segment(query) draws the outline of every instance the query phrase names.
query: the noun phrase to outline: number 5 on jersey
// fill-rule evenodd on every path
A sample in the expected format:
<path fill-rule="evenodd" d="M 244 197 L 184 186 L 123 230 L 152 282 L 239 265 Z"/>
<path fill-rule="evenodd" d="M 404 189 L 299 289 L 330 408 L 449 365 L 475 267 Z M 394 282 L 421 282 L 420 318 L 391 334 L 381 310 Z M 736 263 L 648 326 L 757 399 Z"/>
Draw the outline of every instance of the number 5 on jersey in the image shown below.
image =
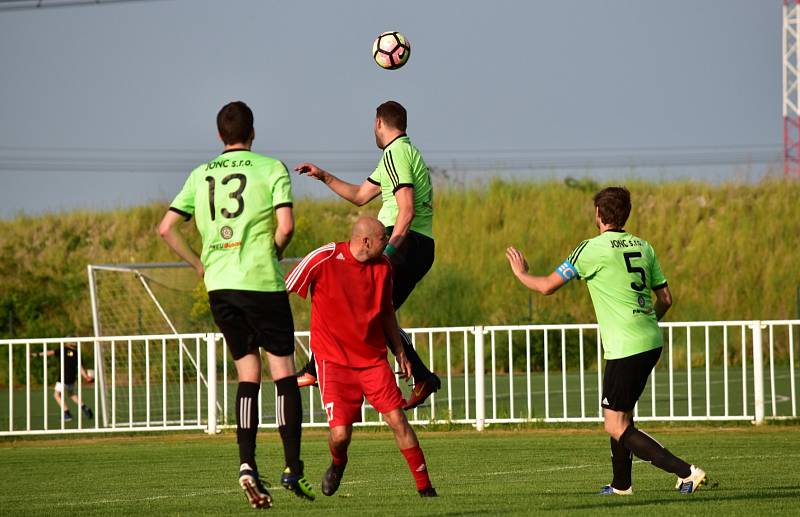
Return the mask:
<path fill-rule="evenodd" d="M 646 274 L 644 269 L 640 267 L 631 264 L 631 259 L 636 258 L 641 258 L 642 256 L 641 252 L 628 252 L 623 254 L 628 272 L 633 273 L 638 273 L 641 278 L 641 284 L 637 284 L 636 282 L 631 282 L 629 287 L 638 292 L 644 291 L 646 287 Z"/>

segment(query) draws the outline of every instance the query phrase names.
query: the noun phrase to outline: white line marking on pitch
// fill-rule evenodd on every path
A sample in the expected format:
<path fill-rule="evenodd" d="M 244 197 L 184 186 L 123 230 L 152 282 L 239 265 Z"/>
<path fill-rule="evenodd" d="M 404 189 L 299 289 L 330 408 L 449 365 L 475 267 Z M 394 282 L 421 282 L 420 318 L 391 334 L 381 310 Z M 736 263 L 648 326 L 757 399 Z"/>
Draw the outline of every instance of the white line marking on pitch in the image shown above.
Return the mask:
<path fill-rule="evenodd" d="M 191 492 L 187 493 L 169 494 L 135 498 L 100 499 L 91 501 L 65 502 L 48 503 L 52 506 L 79 506 L 98 505 L 114 503 L 120 503 L 139 502 L 175 498 L 185 498 L 212 495 L 218 495 L 238 492 L 238 490 L 230 489 L 221 490 L 218 489 L 214 490 L 208 490 Z"/>

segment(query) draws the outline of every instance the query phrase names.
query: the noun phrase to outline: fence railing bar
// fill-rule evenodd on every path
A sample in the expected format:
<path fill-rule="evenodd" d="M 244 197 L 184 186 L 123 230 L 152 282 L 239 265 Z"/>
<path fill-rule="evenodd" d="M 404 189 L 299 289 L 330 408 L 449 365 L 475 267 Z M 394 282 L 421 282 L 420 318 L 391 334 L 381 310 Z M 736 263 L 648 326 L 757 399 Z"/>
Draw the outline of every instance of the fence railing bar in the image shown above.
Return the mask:
<path fill-rule="evenodd" d="M 578 329 L 579 337 L 579 359 L 580 403 L 580 410 L 581 418 L 585 418 L 585 379 L 584 356 L 584 329 Z"/>
<path fill-rule="evenodd" d="M 543 352 L 544 362 L 543 366 L 544 374 L 544 386 L 545 408 L 545 418 L 549 418 L 550 414 L 549 401 L 550 403 L 549 382 L 549 376 L 548 353 L 549 346 L 548 339 L 548 329 L 543 329 Z"/>
<path fill-rule="evenodd" d="M 796 400 L 795 377 L 794 352 L 794 329 L 792 324 L 788 324 L 789 358 L 789 366 L 790 388 L 790 393 L 792 413 L 792 417 L 797 417 Z"/>
<path fill-rule="evenodd" d="M 508 359 L 508 370 L 509 388 L 510 410 L 510 414 L 512 418 L 515 416 L 514 391 L 514 386 L 513 381 L 514 377 L 513 368 L 513 358 L 512 351 L 513 345 L 512 332 L 510 329 L 507 333 Z"/>
<path fill-rule="evenodd" d="M 729 416 L 729 404 L 728 365 L 729 361 L 728 352 L 728 326 L 723 326 L 723 381 L 724 390 L 724 415 Z"/>
<path fill-rule="evenodd" d="M 774 325 L 770 324 L 768 325 L 769 333 L 769 363 L 771 406 L 773 417 L 777 416 L 776 403 L 775 374 L 774 355 Z"/>
<path fill-rule="evenodd" d="M 711 361 L 710 348 L 710 335 L 709 337 L 710 330 L 708 326 L 706 326 L 704 331 L 705 363 L 705 388 L 706 410 L 706 416 L 711 416 L 711 400 L 710 365 Z"/>
<path fill-rule="evenodd" d="M 742 414 L 745 415 L 748 413 L 747 406 L 748 408 L 747 400 L 748 396 L 747 385 L 747 354 L 746 325 L 741 325 L 741 334 L 740 338 L 741 344 L 741 358 L 742 380 Z"/>
<path fill-rule="evenodd" d="M 448 395 L 447 399 L 448 407 L 448 418 L 452 418 L 453 414 L 452 400 L 453 398 L 451 365 L 452 361 L 451 356 L 451 333 L 448 331 L 446 334 L 446 359 L 447 391 Z"/>
<path fill-rule="evenodd" d="M 597 371 L 596 373 L 597 383 L 597 401 L 598 417 L 603 418 L 602 399 L 602 359 L 601 355 L 602 347 L 601 336 L 598 328 L 597 327 L 596 334 Z"/>
<path fill-rule="evenodd" d="M 497 397 L 496 374 L 496 333 L 493 329 L 491 332 L 491 367 L 492 389 L 492 418 L 497 418 Z"/>
<path fill-rule="evenodd" d="M 530 330 L 525 328 L 526 356 L 526 367 L 527 407 L 527 418 L 530 419 L 533 417 L 533 411 L 531 387 L 531 351 Z"/>

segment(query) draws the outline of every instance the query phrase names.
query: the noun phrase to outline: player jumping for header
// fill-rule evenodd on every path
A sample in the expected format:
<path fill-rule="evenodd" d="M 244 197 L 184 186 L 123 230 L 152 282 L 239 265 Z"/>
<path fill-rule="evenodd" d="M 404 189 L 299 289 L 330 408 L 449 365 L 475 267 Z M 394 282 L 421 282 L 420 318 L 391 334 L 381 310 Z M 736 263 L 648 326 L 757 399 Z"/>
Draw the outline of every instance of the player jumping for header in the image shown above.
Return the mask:
<path fill-rule="evenodd" d="M 429 171 L 418 149 L 412 145 L 406 133 L 407 113 L 404 107 L 395 101 L 388 101 L 377 107 L 374 129 L 377 146 L 383 150 L 383 156 L 373 173 L 360 185 L 348 183 L 311 163 L 301 163 L 294 169 L 323 182 L 338 195 L 360 207 L 380 195 L 383 203 L 377 218 L 386 226 L 389 237 L 385 252 L 392 262 L 394 288 L 392 302 L 397 311 L 431 267 L 434 260 L 434 242 L 432 230 L 433 209 L 432 202 L 433 192 Z M 411 364 L 415 385 L 403 409 L 411 409 L 421 404 L 441 386 L 440 379 L 427 368 L 414 349 L 408 335 L 401 331 L 404 350 Z M 313 384 L 316 376 L 313 357 L 298 380 L 301 385 Z"/>
<path fill-rule="evenodd" d="M 705 471 L 675 456 L 650 436 L 634 426 L 633 410 L 662 351 L 662 335 L 657 323 L 672 305 L 672 297 L 654 250 L 650 243 L 623 230 L 631 210 L 630 193 L 624 187 L 609 187 L 594 195 L 595 219 L 600 235 L 580 243 L 567 259 L 550 276 L 534 276 L 528 273 L 528 265 L 522 253 L 512 246 L 505 251 L 514 275 L 528 288 L 549 296 L 573 278 L 586 279 L 597 317 L 606 361 L 603 384 L 602 403 L 605 429 L 610 436 L 613 474 L 613 481 L 602 488 L 600 494 L 632 495 L 631 453 L 678 477 L 676 487 L 681 493 L 690 494 L 706 483 Z M 656 294 L 655 305 L 651 298 L 650 290 Z"/>
<path fill-rule="evenodd" d="M 383 253 L 388 238 L 383 224 L 375 218 L 361 217 L 354 225 L 350 241 L 327 244 L 308 254 L 286 277 L 287 290 L 304 298 L 312 292 L 310 343 L 316 359 L 320 391 L 330 427 L 329 446 L 333 461 L 322 479 L 322 492 L 327 496 L 333 495 L 338 488 L 348 461 L 347 452 L 352 434 L 352 424 L 360 420 L 363 397 L 380 413 L 395 435 L 396 442 L 407 462 L 421 497 L 433 497 L 437 495 L 431 484 L 424 456 L 417 438 L 402 409 L 403 400 L 387 358 L 386 340 L 387 336 L 405 378 L 411 374 L 411 366 L 405 355 L 392 302 L 392 266 Z"/>

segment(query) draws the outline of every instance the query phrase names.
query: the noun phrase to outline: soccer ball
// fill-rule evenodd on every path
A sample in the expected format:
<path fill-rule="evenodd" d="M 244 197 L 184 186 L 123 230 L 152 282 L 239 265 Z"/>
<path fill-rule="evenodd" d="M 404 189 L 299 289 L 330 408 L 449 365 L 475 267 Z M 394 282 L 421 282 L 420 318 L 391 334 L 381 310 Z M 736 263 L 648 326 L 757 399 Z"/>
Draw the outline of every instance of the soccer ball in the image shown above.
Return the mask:
<path fill-rule="evenodd" d="M 388 31 L 381 34 L 376 38 L 373 44 L 372 54 L 375 61 L 380 67 L 391 70 L 400 68 L 407 62 L 410 56 L 411 46 L 410 41 L 400 33 L 395 31 Z"/>

